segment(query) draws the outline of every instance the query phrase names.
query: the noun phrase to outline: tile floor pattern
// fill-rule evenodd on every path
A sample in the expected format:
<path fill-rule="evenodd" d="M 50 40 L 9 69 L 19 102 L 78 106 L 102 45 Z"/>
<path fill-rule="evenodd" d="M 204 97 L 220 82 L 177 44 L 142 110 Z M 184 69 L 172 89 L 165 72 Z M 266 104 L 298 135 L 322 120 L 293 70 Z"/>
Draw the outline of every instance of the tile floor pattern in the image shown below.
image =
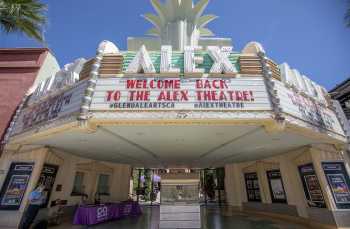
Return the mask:
<path fill-rule="evenodd" d="M 203 224 L 202 229 L 306 229 L 306 227 L 296 225 L 281 221 L 271 220 L 264 218 L 259 217 L 251 216 L 244 214 L 232 213 L 220 208 L 216 207 L 208 207 L 202 209 L 203 215 Z M 158 229 L 159 215 L 159 207 L 144 207 L 142 216 L 134 218 L 127 218 L 117 221 L 110 222 L 102 224 L 89 227 L 81 226 L 75 226 L 68 223 L 63 224 L 59 226 L 51 227 L 49 228 L 54 229 L 81 229 L 85 228 L 98 229 Z"/>

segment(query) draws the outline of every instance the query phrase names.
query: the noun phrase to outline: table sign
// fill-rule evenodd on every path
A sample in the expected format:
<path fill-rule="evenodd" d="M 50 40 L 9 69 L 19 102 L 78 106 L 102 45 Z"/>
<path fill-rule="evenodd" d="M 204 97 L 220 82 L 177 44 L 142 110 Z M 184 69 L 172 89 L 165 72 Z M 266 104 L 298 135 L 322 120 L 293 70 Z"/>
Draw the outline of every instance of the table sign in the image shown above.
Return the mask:
<path fill-rule="evenodd" d="M 134 216 L 138 216 L 142 214 L 140 206 L 137 202 L 128 201 L 126 202 L 110 204 L 105 204 L 88 206 L 81 206 L 76 210 L 73 223 L 75 225 L 93 225 L 105 222 L 112 220 L 116 220 L 125 217 Z"/>

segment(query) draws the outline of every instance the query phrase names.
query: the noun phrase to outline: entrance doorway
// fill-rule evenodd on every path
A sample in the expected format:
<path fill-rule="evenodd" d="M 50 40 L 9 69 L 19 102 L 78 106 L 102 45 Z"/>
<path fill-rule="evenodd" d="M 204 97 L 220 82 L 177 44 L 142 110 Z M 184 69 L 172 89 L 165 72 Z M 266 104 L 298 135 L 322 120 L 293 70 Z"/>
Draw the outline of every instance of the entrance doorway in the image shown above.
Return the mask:
<path fill-rule="evenodd" d="M 225 187 L 225 168 L 191 169 L 176 168 L 170 169 L 159 169 L 135 168 L 132 174 L 131 195 L 132 199 L 141 203 L 148 204 L 175 203 L 175 202 L 209 204 L 214 205 L 216 204 L 221 205 L 226 202 Z"/>
<path fill-rule="evenodd" d="M 132 175 L 131 194 L 131 198 L 135 201 L 146 204 L 160 204 L 161 177 L 159 173 L 163 172 L 159 169 L 136 168 L 138 169 L 133 169 Z"/>
<path fill-rule="evenodd" d="M 201 201 L 205 204 L 218 204 L 220 205 L 225 203 L 226 201 L 225 188 L 225 169 L 223 168 L 212 168 L 208 169 L 205 169 L 201 170 L 201 195 L 202 193 Z"/>

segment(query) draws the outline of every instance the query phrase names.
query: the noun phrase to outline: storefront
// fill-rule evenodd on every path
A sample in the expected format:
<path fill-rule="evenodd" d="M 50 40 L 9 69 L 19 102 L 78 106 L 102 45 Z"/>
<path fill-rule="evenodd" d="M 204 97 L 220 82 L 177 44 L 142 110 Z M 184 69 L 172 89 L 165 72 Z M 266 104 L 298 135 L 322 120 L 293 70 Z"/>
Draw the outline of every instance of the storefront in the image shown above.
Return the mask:
<path fill-rule="evenodd" d="M 278 65 L 269 58 L 259 43 L 251 42 L 240 52 L 233 50 L 229 39 L 214 39 L 209 42 L 204 32 L 196 27 L 189 36 L 180 25 L 184 36 L 180 42 L 177 36 L 157 39 L 151 44 L 141 45 L 135 40 L 130 41 L 128 51 L 120 51 L 112 42 L 104 41 L 98 47 L 96 57 L 89 60 L 79 59 L 39 85 L 36 91 L 28 97 L 15 117 L 8 131 L 10 138 L 0 161 L 0 186 L 0 225 L 7 226 L 16 225 L 26 206 L 28 195 L 40 180 L 45 180 L 50 188 L 49 211 L 54 211 L 50 205 L 51 201 L 58 199 L 67 200 L 67 205 L 72 207 L 83 202 L 93 202 L 97 195 L 100 201 L 115 202 L 127 200 L 132 191 L 131 183 L 133 168 L 172 169 L 197 170 L 196 184 L 202 183 L 203 169 L 224 168 L 224 181 L 217 181 L 218 190 L 224 193 L 222 198 L 233 210 L 276 216 L 316 226 L 350 227 L 349 157 L 344 152 L 347 142 L 340 115 L 335 110 L 325 89 L 286 64 Z M 201 191 L 200 185 L 196 189 L 193 181 L 191 190 Z M 167 186 L 174 185 L 168 175 Z"/>

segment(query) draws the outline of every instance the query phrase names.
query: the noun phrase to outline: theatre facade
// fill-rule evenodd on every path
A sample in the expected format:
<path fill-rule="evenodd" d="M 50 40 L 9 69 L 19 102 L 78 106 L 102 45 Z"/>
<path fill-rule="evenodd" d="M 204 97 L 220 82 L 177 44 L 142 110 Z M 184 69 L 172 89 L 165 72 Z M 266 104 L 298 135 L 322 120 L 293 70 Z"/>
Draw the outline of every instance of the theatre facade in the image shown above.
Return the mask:
<path fill-rule="evenodd" d="M 190 172 L 213 168 L 224 168 L 224 199 L 231 210 L 262 214 L 298 222 L 317 228 L 350 228 L 350 200 L 349 159 L 346 151 L 349 133 L 344 130 L 343 112 L 337 108 L 324 88 L 286 63 L 279 64 L 272 60 L 258 42 L 250 42 L 240 51 L 233 49 L 230 38 L 207 38 L 213 34 L 204 26 L 216 17 L 202 14 L 209 1 L 199 1 L 198 5 L 180 3 L 178 8 L 153 0 L 152 3 L 158 15 L 145 14 L 145 18 L 157 27 L 149 32 L 155 38 L 128 38 L 128 51 L 121 51 L 112 42 L 104 41 L 98 46 L 96 56 L 90 59 L 78 59 L 41 83 L 33 93 L 25 98 L 16 113 L 5 137 L 7 144 L 0 160 L 0 226 L 17 226 L 28 201 L 29 192 L 40 182 L 46 182 L 50 194 L 47 204 L 48 212 L 54 211 L 50 204 L 55 199 L 67 200 L 67 207 L 81 203 L 83 193 L 91 202 L 101 188 L 108 194 L 101 197 L 105 202 L 127 200 L 132 192 L 132 179 L 133 169 L 144 168 L 167 171 L 163 178 L 181 181 L 201 179 Z M 173 169 L 180 172 L 169 175 Z"/>

